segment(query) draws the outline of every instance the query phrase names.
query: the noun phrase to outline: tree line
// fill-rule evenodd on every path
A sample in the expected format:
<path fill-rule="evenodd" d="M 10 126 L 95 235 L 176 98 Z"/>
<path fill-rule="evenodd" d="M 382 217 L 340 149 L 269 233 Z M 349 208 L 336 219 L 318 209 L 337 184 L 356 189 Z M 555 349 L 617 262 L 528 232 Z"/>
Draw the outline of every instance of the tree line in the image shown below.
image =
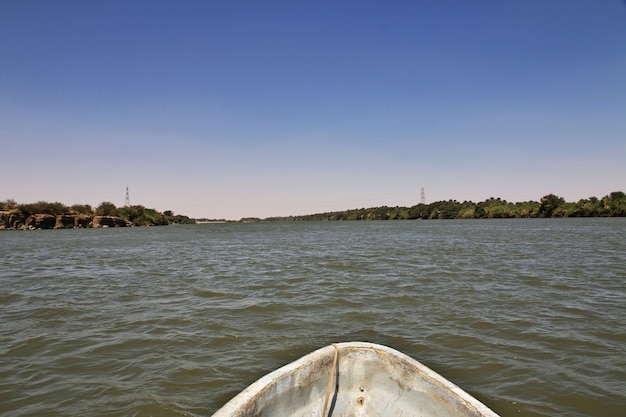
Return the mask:
<path fill-rule="evenodd" d="M 270 221 L 282 220 L 303 221 L 374 220 L 445 219 L 516 218 L 553 218 L 576 217 L 626 217 L 626 193 L 617 190 L 602 198 L 591 197 L 574 202 L 566 202 L 564 198 L 551 194 L 542 197 L 539 202 L 532 201 L 522 202 L 508 202 L 499 198 L 493 198 L 477 203 L 469 201 L 459 202 L 455 200 L 441 201 L 428 204 L 420 204 L 410 207 L 390 207 L 386 206 L 371 208 L 365 208 L 298 216 L 278 217 L 264 219 Z"/>
<path fill-rule="evenodd" d="M 0 211 L 5 211 L 20 215 L 25 218 L 37 214 L 62 215 L 106 216 L 119 217 L 129 221 L 136 226 L 149 226 L 175 224 L 192 224 L 196 222 L 192 219 L 183 215 L 175 215 L 171 210 L 167 210 L 162 213 L 150 208 L 147 208 L 141 205 L 137 205 L 118 207 L 114 204 L 110 202 L 103 202 L 94 209 L 91 205 L 85 204 L 77 204 L 69 206 L 59 202 L 53 202 L 39 201 L 35 203 L 19 204 L 11 198 L 0 203 Z"/>
<path fill-rule="evenodd" d="M 574 202 L 566 202 L 564 198 L 551 194 L 544 196 L 539 201 L 511 202 L 498 198 L 493 198 L 477 203 L 469 201 L 459 202 L 455 200 L 440 201 L 428 204 L 418 204 L 411 207 L 390 207 L 386 206 L 295 216 L 267 218 L 263 221 L 329 221 L 352 220 L 400 220 L 423 219 L 470 219 L 493 218 L 552 218 L 575 217 L 626 217 L 626 193 L 617 191 L 601 198 L 591 197 Z M 183 215 L 176 215 L 168 209 L 162 213 L 140 205 L 117 207 L 112 202 L 103 202 L 95 208 L 89 205 L 78 204 L 67 206 L 59 202 L 48 202 L 42 201 L 22 205 L 10 199 L 5 201 L 0 201 L 0 211 L 17 214 L 25 218 L 37 214 L 65 215 L 104 216 L 120 217 L 138 226 L 178 224 L 192 224 L 197 221 Z M 256 217 L 239 221 L 262 221 Z"/>

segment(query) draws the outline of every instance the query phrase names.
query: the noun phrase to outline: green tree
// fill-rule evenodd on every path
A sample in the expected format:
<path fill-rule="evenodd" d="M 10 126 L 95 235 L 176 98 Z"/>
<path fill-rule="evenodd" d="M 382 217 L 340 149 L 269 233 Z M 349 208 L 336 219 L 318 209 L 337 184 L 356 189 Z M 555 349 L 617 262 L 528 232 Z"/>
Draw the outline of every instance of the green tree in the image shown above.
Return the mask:
<path fill-rule="evenodd" d="M 553 194 L 549 194 L 541 198 L 541 203 L 538 214 L 542 217 L 552 217 L 556 209 L 565 203 L 564 199 Z"/>
<path fill-rule="evenodd" d="M 607 196 L 602 199 L 604 206 L 610 216 L 617 216 L 621 217 L 626 216 L 626 193 L 619 191 L 617 192 L 613 192 Z"/>
<path fill-rule="evenodd" d="M 17 208 L 23 215 L 28 216 L 36 214 L 48 214 L 52 215 L 67 214 L 69 213 L 69 208 L 65 205 L 59 202 L 53 202 L 39 201 L 35 203 L 23 204 L 18 205 Z"/>
<path fill-rule="evenodd" d="M 116 204 L 114 204 L 110 202 L 102 202 L 96 209 L 95 211 L 96 215 L 103 216 L 118 216 L 120 215 L 119 211 L 115 205 Z"/>
<path fill-rule="evenodd" d="M 8 199 L 3 202 L 0 202 L 0 210 L 3 211 L 10 211 L 16 209 L 18 205 L 16 201 L 12 199 Z"/>
<path fill-rule="evenodd" d="M 76 214 L 80 214 L 91 215 L 93 212 L 93 208 L 88 204 L 83 205 L 79 204 L 75 204 L 70 207 L 70 212 Z"/>
<path fill-rule="evenodd" d="M 575 203 L 565 202 L 556 208 L 555 208 L 552 214 L 552 217 L 575 217 L 577 212 L 577 207 Z"/>
<path fill-rule="evenodd" d="M 409 210 L 408 218 L 411 219 L 427 219 L 429 215 L 429 210 L 427 205 L 425 204 L 417 204 L 419 205 L 412 206 Z"/>
<path fill-rule="evenodd" d="M 514 204 L 514 209 L 515 217 L 520 218 L 532 218 L 537 217 L 540 207 L 540 203 L 533 201 L 529 201 L 527 202 L 519 202 Z"/>

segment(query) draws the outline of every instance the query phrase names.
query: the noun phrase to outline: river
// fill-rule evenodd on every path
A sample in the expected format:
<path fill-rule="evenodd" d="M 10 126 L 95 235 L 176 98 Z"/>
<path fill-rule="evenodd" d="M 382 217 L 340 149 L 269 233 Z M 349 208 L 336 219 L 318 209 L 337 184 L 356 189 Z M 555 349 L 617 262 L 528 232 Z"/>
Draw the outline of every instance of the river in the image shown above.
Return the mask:
<path fill-rule="evenodd" d="M 329 343 L 344 341 L 367 341 L 384 344 L 410 355 L 469 392 L 502 416 L 626 416 L 626 218 L 548 219 L 416 221 L 231 223 L 160 227 L 21 231 L 0 232 L 0 416 L 209 416 L 225 402 L 260 376 Z"/>

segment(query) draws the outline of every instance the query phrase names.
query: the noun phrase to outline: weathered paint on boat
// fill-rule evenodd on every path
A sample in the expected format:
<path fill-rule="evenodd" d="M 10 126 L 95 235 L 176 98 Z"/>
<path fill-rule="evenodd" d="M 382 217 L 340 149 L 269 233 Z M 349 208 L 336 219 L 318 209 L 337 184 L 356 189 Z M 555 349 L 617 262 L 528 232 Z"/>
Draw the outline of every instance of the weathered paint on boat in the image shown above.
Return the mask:
<path fill-rule="evenodd" d="M 290 417 L 294 416 L 319 417 L 358 417 L 381 416 L 406 417 L 452 416 L 499 417 L 493 411 L 457 386 L 414 359 L 390 347 L 364 342 L 349 342 L 327 346 L 305 356 L 261 378 L 224 405 L 212 417 Z M 324 413 L 325 399 L 329 405 Z"/>

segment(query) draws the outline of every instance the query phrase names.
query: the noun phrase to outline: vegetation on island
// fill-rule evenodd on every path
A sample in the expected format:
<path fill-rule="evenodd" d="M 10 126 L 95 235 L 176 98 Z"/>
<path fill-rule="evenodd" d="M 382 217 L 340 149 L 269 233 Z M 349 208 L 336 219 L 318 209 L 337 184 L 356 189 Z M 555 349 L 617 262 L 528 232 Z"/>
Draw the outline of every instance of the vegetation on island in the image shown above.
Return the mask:
<path fill-rule="evenodd" d="M 626 193 L 617 190 L 602 198 L 591 197 L 574 202 L 566 202 L 564 198 L 551 194 L 545 196 L 538 202 L 532 201 L 511 203 L 499 198 L 491 198 L 482 202 L 476 203 L 469 201 L 459 202 L 455 200 L 441 201 L 428 204 L 420 204 L 410 207 L 387 207 L 365 208 L 300 216 L 278 217 L 264 219 L 268 221 L 286 220 L 297 221 L 328 221 L 351 220 L 399 220 L 422 219 L 470 219 L 493 218 L 553 218 L 576 217 L 626 217 Z"/>
<path fill-rule="evenodd" d="M 35 203 L 19 204 L 15 201 L 11 199 L 4 201 L 0 201 L 0 211 L 7 212 L 25 219 L 31 216 L 38 215 L 51 215 L 56 216 L 63 215 L 86 216 L 84 217 L 107 216 L 120 218 L 131 223 L 135 226 L 153 226 L 175 224 L 192 224 L 196 222 L 192 219 L 183 215 L 174 215 L 173 211 L 167 210 L 162 213 L 150 208 L 139 205 L 116 207 L 112 202 L 103 202 L 94 209 L 91 205 L 85 204 L 77 204 L 69 206 L 59 202 L 51 202 L 39 201 Z"/>

